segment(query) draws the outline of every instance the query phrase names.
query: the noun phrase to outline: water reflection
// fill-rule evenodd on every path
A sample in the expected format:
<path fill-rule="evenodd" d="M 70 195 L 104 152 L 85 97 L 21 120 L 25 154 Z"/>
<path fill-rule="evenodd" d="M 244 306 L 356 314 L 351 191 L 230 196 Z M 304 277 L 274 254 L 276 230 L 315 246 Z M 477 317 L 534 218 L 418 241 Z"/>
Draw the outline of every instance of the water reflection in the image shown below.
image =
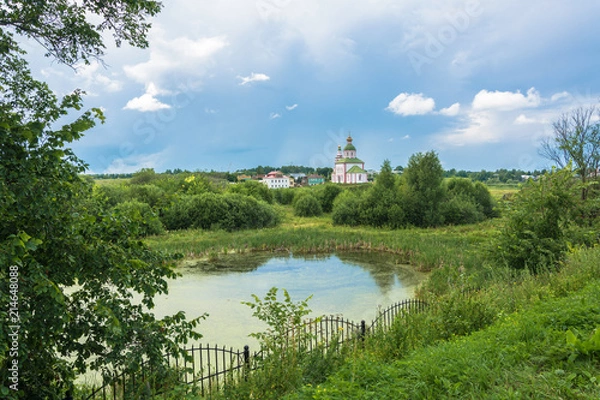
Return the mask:
<path fill-rule="evenodd" d="M 200 330 L 204 337 L 201 342 L 239 347 L 251 342 L 246 335 L 263 329 L 260 323 L 253 318 L 251 310 L 240 302 L 250 301 L 252 293 L 262 297 L 271 287 L 286 288 L 294 301 L 303 300 L 313 294 L 309 304 L 314 316 L 323 315 L 340 315 L 358 321 L 362 319 L 373 320 L 379 306 L 384 307 L 398 301 L 413 297 L 416 286 L 426 277 L 409 266 L 398 264 L 396 256 L 386 254 L 353 252 L 328 255 L 274 256 L 270 254 L 254 254 L 223 257 L 214 262 L 188 261 L 178 269 L 184 276 L 169 282 L 170 294 L 157 299 L 156 315 L 160 316 L 184 310 L 190 318 L 206 312 L 210 314 L 209 318 L 201 324 Z"/>

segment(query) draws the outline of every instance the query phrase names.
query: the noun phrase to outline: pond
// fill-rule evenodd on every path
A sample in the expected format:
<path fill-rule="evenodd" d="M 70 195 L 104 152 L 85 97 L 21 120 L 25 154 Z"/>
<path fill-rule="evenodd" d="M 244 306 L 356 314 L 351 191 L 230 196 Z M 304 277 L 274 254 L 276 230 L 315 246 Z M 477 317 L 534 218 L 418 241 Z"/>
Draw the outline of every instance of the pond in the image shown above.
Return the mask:
<path fill-rule="evenodd" d="M 271 287 L 286 289 L 294 301 L 303 300 L 312 295 L 308 303 L 314 317 L 321 315 L 340 315 L 358 322 L 363 319 L 369 322 L 377 315 L 378 308 L 385 308 L 393 303 L 413 297 L 415 288 L 426 276 L 409 266 L 398 264 L 394 255 L 375 253 L 337 253 L 332 255 L 306 256 L 255 254 L 222 257 L 215 263 L 189 260 L 177 269 L 183 276 L 169 282 L 169 295 L 157 297 L 154 313 L 159 317 L 183 310 L 189 319 L 208 312 L 209 317 L 201 323 L 198 330 L 204 335 L 200 343 L 238 348 L 257 343 L 247 335 L 262 330 L 266 327 L 252 315 L 252 310 L 241 302 L 252 300 L 252 293 L 262 299 Z"/>

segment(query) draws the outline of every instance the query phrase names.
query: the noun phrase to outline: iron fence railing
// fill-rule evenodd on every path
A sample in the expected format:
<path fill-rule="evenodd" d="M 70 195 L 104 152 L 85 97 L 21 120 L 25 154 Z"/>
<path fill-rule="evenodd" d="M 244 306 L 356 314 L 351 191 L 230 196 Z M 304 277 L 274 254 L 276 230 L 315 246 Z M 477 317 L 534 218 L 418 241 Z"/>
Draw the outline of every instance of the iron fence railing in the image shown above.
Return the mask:
<path fill-rule="evenodd" d="M 184 350 L 188 357 L 165 355 L 168 364 L 172 366 L 179 382 L 196 386 L 203 396 L 219 390 L 225 385 L 247 377 L 249 373 L 259 367 L 266 354 L 262 349 L 252 353 L 247 345 L 242 350 L 206 344 L 192 347 Z M 377 331 L 388 330 L 396 320 L 415 312 L 421 312 L 428 306 L 425 302 L 415 299 L 409 299 L 394 304 L 379 312 L 377 316 L 369 325 L 363 320 L 359 323 L 337 316 L 326 316 L 305 321 L 301 326 L 289 331 L 286 340 L 287 345 L 297 346 L 302 351 L 311 352 L 317 349 L 325 351 L 335 344 L 341 346 L 350 342 L 356 342 Z M 107 376 L 100 387 L 92 389 L 91 393 L 85 396 L 83 400 L 120 400 L 132 398 L 150 398 L 161 392 L 160 385 L 152 384 L 148 381 L 153 375 L 150 366 L 142 365 L 137 373 L 123 373 Z M 298 336 L 302 340 L 295 340 Z"/>

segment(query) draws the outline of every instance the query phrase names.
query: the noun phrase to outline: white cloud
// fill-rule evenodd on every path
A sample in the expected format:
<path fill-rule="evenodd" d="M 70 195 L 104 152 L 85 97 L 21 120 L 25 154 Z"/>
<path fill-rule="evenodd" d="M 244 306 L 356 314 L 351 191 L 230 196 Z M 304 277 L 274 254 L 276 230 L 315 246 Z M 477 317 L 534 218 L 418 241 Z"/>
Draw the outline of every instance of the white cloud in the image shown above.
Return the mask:
<path fill-rule="evenodd" d="M 514 92 L 504 91 L 506 92 L 497 91 L 491 92 L 484 89 L 475 95 L 472 104 L 472 108 L 475 110 L 500 110 L 505 111 L 539 106 L 541 101 L 539 93 L 532 87 L 527 91 L 527 95 L 525 97 L 520 91 Z"/>
<path fill-rule="evenodd" d="M 570 93 L 566 91 L 564 91 L 562 92 L 553 94 L 551 98 L 552 103 L 553 102 L 563 99 L 571 97 Z"/>
<path fill-rule="evenodd" d="M 298 104 L 294 104 L 291 106 L 286 106 L 286 109 L 289 111 L 296 109 L 298 106 Z"/>
<path fill-rule="evenodd" d="M 465 126 L 457 129 L 442 136 L 439 140 L 444 144 L 455 146 L 460 146 L 484 143 L 492 143 L 500 141 L 498 131 L 499 126 L 495 125 L 495 114 L 491 112 L 475 112 L 468 115 Z"/>
<path fill-rule="evenodd" d="M 493 92 L 482 90 L 474 97 L 471 108 L 464 113 L 458 127 L 447 131 L 437 136 L 437 143 L 453 146 L 465 146 L 490 143 L 518 143 L 537 146 L 541 138 L 548 135 L 554 120 L 563 113 L 579 103 L 580 99 L 576 99 L 565 92 L 553 95 L 548 98 L 543 97 L 531 87 L 525 96 L 519 92 Z M 558 99 L 566 99 L 567 101 L 556 102 Z M 527 112 L 522 112 L 525 107 Z"/>
<path fill-rule="evenodd" d="M 530 124 L 539 122 L 537 120 L 533 118 L 529 118 L 524 115 L 525 114 L 520 114 L 514 121 L 514 123 L 519 125 L 526 124 Z"/>
<path fill-rule="evenodd" d="M 98 87 L 108 92 L 116 92 L 121 90 L 123 85 L 121 81 L 109 77 L 99 72 L 100 66 L 99 62 L 87 64 L 82 64 L 75 66 L 76 72 L 78 76 L 84 79 L 86 88 L 94 87 Z"/>
<path fill-rule="evenodd" d="M 459 114 L 460 110 L 460 105 L 459 103 L 455 103 L 450 106 L 451 107 L 444 108 L 439 111 L 440 114 L 447 116 L 455 116 Z"/>
<path fill-rule="evenodd" d="M 267 81 L 271 78 L 265 74 L 261 73 L 256 73 L 252 72 L 250 76 L 245 77 L 239 76 L 238 77 L 242 82 L 238 85 L 244 85 L 253 82 Z"/>
<path fill-rule="evenodd" d="M 208 107 L 204 109 L 205 113 L 210 114 L 214 114 L 218 113 L 218 110 L 217 110 L 210 108 L 209 109 Z"/>
<path fill-rule="evenodd" d="M 401 139 L 403 140 L 407 140 L 411 138 L 410 135 L 406 134 L 408 135 L 403 136 Z"/>
<path fill-rule="evenodd" d="M 173 73 L 187 76 L 200 76 L 205 73 L 205 69 L 213 56 L 229 44 L 224 36 L 205 37 L 194 40 L 184 36 L 173 39 L 164 39 L 168 35 L 160 29 L 153 29 L 150 41 L 150 55 L 148 60 L 134 65 L 125 65 L 123 68 L 127 76 L 136 81 L 145 84 L 153 82 L 160 86 L 173 85 L 172 79 Z"/>
<path fill-rule="evenodd" d="M 270 114 L 269 119 L 272 119 L 270 120 L 276 119 L 281 117 L 281 114 L 277 113 L 274 113 L 274 112 Z"/>
<path fill-rule="evenodd" d="M 108 167 L 102 172 L 107 174 L 114 173 L 132 173 L 138 171 L 143 168 L 150 168 L 159 169 L 162 165 L 162 161 L 169 158 L 171 154 L 171 149 L 167 148 L 157 153 L 149 154 L 136 154 L 126 157 L 114 159 Z"/>
<path fill-rule="evenodd" d="M 168 109 L 172 107 L 167 104 L 160 102 L 155 96 L 162 94 L 166 94 L 167 92 L 158 90 L 156 86 L 152 83 L 150 83 L 147 88 L 145 93 L 141 96 L 133 98 L 127 102 L 123 109 L 135 110 L 143 112 L 149 112 L 156 111 L 162 109 Z"/>
<path fill-rule="evenodd" d="M 405 116 L 414 115 L 423 115 L 432 112 L 435 108 L 435 101 L 431 98 L 425 98 L 422 93 L 417 94 L 413 93 L 401 93 L 391 101 L 386 109 L 387 110 L 396 114 Z"/>

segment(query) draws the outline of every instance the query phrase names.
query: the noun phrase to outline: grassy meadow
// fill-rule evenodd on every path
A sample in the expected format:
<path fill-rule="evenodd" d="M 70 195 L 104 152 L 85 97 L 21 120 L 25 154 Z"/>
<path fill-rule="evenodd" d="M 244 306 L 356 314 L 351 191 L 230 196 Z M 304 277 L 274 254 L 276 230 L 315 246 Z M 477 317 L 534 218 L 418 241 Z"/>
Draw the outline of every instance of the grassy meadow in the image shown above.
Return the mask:
<path fill-rule="evenodd" d="M 298 217 L 294 216 L 291 206 L 277 206 L 283 222 L 279 226 L 260 230 L 224 231 L 209 231 L 198 229 L 166 232 L 165 234 L 146 238 L 146 242 L 151 248 L 173 254 L 178 254 L 186 258 L 207 258 L 212 259 L 229 254 L 261 251 L 303 253 L 329 253 L 337 251 L 382 251 L 397 254 L 399 262 L 409 264 L 422 271 L 429 271 L 445 264 L 460 265 L 473 263 L 474 253 L 488 242 L 489 235 L 496 229 L 494 221 L 489 221 L 479 224 L 437 228 L 416 228 L 399 230 L 365 227 L 334 226 L 329 215 L 317 217 Z"/>
<path fill-rule="evenodd" d="M 489 258 L 498 242 L 494 241 L 508 221 L 503 217 L 491 218 L 479 223 L 431 228 L 394 229 L 382 227 L 334 225 L 330 213 L 309 217 L 297 217 L 292 205 L 272 204 L 281 221 L 275 226 L 261 229 L 223 230 L 186 229 L 166 231 L 143 239 L 150 248 L 175 256 L 181 262 L 194 259 L 216 260 L 227 255 L 257 252 L 328 253 L 339 251 L 372 251 L 394 253 L 398 261 L 431 273 L 416 294 L 431 306 L 426 311 L 399 319 L 388 332 L 369 336 L 363 345 L 338 352 L 327 352 L 304 356 L 280 353 L 275 363 L 256 371 L 246 380 L 211 396 L 218 399 L 452 399 L 600 399 L 600 247 L 571 245 L 565 258 L 556 267 L 537 272 L 500 266 Z M 489 186 L 490 194 L 499 202 L 520 190 L 519 185 Z M 183 385 L 162 398 L 202 398 L 198 393 Z"/>

